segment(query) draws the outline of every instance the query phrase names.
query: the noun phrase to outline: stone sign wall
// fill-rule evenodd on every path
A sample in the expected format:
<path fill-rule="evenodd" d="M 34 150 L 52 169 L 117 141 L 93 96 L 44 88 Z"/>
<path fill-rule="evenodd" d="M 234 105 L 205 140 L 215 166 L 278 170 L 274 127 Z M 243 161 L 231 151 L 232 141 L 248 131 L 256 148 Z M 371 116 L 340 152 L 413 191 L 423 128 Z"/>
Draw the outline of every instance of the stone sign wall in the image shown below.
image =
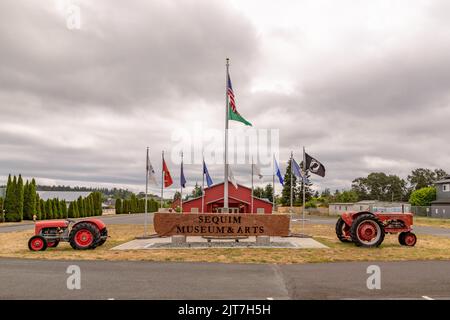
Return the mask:
<path fill-rule="evenodd" d="M 288 236 L 290 219 L 288 215 L 276 215 L 272 214 L 268 215 L 246 214 L 206 214 L 184 213 L 165 213 L 159 212 L 154 214 L 154 228 L 157 234 L 161 236 L 183 235 L 190 236 L 259 236 L 263 235 L 272 236 Z"/>

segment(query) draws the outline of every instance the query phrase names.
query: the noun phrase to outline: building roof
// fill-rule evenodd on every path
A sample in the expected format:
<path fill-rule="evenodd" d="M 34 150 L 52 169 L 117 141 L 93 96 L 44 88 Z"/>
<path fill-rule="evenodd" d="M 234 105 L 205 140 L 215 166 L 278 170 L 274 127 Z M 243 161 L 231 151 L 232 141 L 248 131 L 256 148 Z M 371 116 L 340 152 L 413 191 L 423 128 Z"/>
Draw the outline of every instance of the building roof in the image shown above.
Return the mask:
<path fill-rule="evenodd" d="M 80 196 L 84 198 L 85 197 L 89 196 L 92 192 L 88 191 L 87 192 L 75 191 L 36 191 L 39 195 L 40 199 L 44 200 L 57 198 L 60 200 L 66 200 L 67 202 L 71 202 L 78 199 Z"/>
<path fill-rule="evenodd" d="M 450 183 L 450 176 L 446 176 L 445 178 L 435 182 L 435 184 L 437 184 Z"/>

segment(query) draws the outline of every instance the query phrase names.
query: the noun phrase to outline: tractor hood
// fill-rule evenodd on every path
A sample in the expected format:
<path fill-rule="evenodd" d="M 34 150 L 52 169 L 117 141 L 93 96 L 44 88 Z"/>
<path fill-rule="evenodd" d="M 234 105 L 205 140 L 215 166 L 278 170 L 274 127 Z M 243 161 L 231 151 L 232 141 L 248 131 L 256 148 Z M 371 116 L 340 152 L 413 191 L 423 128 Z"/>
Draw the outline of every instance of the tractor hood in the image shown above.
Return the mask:
<path fill-rule="evenodd" d="M 35 223 L 35 233 L 36 235 L 39 234 L 42 229 L 47 228 L 67 228 L 68 224 L 68 221 L 64 220 L 51 220 L 47 221 L 39 221 Z"/>

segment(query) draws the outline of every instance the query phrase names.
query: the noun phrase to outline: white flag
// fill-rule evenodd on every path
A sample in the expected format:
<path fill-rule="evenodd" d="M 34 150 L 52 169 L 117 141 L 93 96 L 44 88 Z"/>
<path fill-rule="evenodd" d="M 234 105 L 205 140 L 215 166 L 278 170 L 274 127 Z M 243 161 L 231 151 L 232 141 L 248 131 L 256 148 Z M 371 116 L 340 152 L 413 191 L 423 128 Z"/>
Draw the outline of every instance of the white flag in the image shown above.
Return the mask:
<path fill-rule="evenodd" d="M 156 185 L 158 185 L 156 178 L 155 171 L 147 155 L 147 172 L 150 183 L 151 182 Z"/>
<path fill-rule="evenodd" d="M 235 179 L 232 171 L 230 166 L 229 165 L 228 171 L 229 179 L 230 181 L 237 190 L 238 188 L 238 186 Z"/>
<path fill-rule="evenodd" d="M 253 164 L 253 171 L 254 175 L 257 175 L 259 179 L 262 179 L 263 177 L 262 173 L 261 175 L 261 170 L 259 166 L 257 164 Z"/>

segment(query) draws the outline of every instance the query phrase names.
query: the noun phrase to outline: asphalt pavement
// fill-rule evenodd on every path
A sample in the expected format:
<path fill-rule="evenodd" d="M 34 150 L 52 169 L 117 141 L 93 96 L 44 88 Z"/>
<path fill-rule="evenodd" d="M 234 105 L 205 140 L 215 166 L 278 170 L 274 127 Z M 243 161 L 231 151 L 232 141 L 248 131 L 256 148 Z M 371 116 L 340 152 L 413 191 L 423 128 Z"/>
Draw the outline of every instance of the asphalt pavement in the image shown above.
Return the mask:
<path fill-rule="evenodd" d="M 292 265 L 254 264 L 182 263 L 95 261 L 64 261 L 0 259 L 0 299 L 197 299 L 361 299 L 450 299 L 450 263 L 445 261 L 373 262 L 362 262 Z M 69 290 L 66 285 L 69 276 L 66 272 L 70 264 L 80 267 L 80 289 Z M 380 289 L 367 289 L 368 272 L 367 268 L 372 264 L 380 267 Z"/>

